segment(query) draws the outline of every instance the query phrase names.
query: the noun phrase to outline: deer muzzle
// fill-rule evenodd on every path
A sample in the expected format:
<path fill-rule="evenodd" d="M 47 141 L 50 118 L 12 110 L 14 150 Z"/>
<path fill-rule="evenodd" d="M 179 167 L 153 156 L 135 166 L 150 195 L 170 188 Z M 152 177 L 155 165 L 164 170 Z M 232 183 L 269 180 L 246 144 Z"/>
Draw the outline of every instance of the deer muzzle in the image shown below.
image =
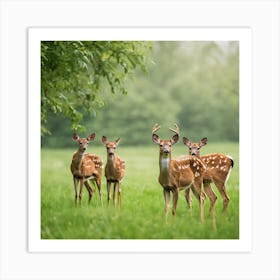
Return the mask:
<path fill-rule="evenodd" d="M 170 152 L 171 151 L 167 149 L 163 149 L 163 153 L 166 157 Z"/>

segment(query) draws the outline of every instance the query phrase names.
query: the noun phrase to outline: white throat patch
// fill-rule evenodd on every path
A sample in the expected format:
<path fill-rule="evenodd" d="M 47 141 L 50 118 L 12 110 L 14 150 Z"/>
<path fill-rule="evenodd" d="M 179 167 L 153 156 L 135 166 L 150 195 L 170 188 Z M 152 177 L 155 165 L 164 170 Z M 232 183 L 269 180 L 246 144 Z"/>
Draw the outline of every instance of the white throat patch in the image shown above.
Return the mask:
<path fill-rule="evenodd" d="M 163 157 L 161 163 L 163 171 L 164 170 L 169 169 L 169 161 L 170 163 L 169 157 Z"/>

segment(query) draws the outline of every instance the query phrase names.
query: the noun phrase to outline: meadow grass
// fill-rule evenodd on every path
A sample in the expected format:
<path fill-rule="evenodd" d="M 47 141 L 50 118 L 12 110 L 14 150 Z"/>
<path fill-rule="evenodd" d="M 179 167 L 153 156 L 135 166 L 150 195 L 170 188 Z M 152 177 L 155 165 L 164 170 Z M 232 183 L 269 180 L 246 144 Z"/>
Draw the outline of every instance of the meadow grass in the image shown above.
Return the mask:
<path fill-rule="evenodd" d="M 103 207 L 100 206 L 98 191 L 94 193 L 92 201 L 88 205 L 88 193 L 84 187 L 82 204 L 75 208 L 74 199 L 74 189 L 72 176 L 70 170 L 71 159 L 76 147 L 72 149 L 41 149 L 41 239 L 48 239 L 239 239 L 239 172 L 238 143 L 217 143 L 208 145 L 200 154 L 205 154 L 218 151 L 233 156 L 235 164 L 227 185 L 228 193 L 231 199 L 226 217 L 222 215 L 222 200 L 219 193 L 213 184 L 213 188 L 218 197 L 216 204 L 216 211 L 217 229 L 213 230 L 212 221 L 209 215 L 209 198 L 205 203 L 205 222 L 201 223 L 199 217 L 199 206 L 197 200 L 193 197 L 193 208 L 191 212 L 188 208 L 184 196 L 184 192 L 180 191 L 176 218 L 169 212 L 168 223 L 165 223 L 164 202 L 162 188 L 157 180 L 159 172 L 158 161 L 158 146 L 138 147 L 119 147 L 117 152 L 126 162 L 126 172 L 122 185 L 122 208 L 118 209 L 113 207 L 107 208 L 107 199 L 106 180 L 103 173 L 102 180 Z M 87 151 L 101 155 L 105 166 L 106 158 L 106 152 L 104 147 L 91 145 Z M 187 153 L 187 149 L 182 145 L 173 146 L 172 157 Z"/>

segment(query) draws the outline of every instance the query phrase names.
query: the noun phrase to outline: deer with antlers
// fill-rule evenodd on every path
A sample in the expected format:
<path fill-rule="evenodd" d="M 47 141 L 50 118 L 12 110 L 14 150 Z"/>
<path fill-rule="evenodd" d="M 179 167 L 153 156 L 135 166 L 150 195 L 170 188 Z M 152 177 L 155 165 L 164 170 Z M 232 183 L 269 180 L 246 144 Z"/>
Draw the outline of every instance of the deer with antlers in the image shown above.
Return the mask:
<path fill-rule="evenodd" d="M 118 206 L 120 209 L 121 205 L 121 182 L 124 176 L 125 172 L 125 162 L 118 156 L 115 153 L 117 147 L 120 142 L 120 138 L 119 137 L 116 141 L 110 142 L 109 142 L 106 136 L 103 136 L 102 139 L 103 144 L 106 146 L 107 152 L 107 162 L 105 168 L 105 175 L 107 182 L 107 192 L 108 208 L 110 205 L 110 194 L 111 184 L 114 183 L 114 187 L 113 198 L 114 205 L 116 208 L 116 192 L 118 192 Z"/>
<path fill-rule="evenodd" d="M 77 133 L 73 133 L 73 140 L 77 142 L 78 146 L 78 150 L 74 154 L 72 158 L 71 169 L 73 176 L 75 192 L 75 203 L 77 206 L 77 200 L 79 196 L 79 201 L 81 204 L 82 196 L 82 191 L 84 184 L 89 194 L 89 203 L 92 197 L 93 191 L 88 181 L 91 180 L 96 183 L 99 193 L 100 203 L 102 207 L 101 183 L 102 169 L 102 161 L 99 156 L 94 154 L 86 153 L 85 152 L 89 144 L 89 142 L 93 141 L 95 137 L 95 133 L 90 134 L 87 138 L 80 138 Z M 79 194 L 78 193 L 78 185 L 80 181 L 80 185 Z"/>
<path fill-rule="evenodd" d="M 203 156 L 200 156 L 200 148 L 206 145 L 208 140 L 205 136 L 199 143 L 194 143 L 190 141 L 187 137 L 183 137 L 183 142 L 189 149 L 189 154 L 196 157 L 200 158 L 206 167 L 206 171 L 204 175 L 203 182 L 204 188 L 211 188 L 210 183 L 214 182 L 223 199 L 223 212 L 225 215 L 229 202 L 230 198 L 229 197 L 226 190 L 226 183 L 229 177 L 234 164 L 232 157 L 222 154 L 216 153 Z M 190 207 L 192 202 L 189 190 L 187 194 L 188 198 L 187 200 Z M 211 201 L 210 209 L 212 207 L 212 203 L 216 201 L 217 197 L 215 197 L 215 201 Z"/>
<path fill-rule="evenodd" d="M 152 130 L 152 138 L 153 142 L 159 145 L 159 164 L 160 172 L 158 180 L 162 187 L 165 201 L 165 219 L 167 220 L 170 204 L 170 192 L 174 193 L 173 194 L 172 214 L 176 216 L 176 212 L 178 197 L 179 190 L 188 190 L 190 187 L 199 201 L 200 211 L 200 218 L 203 223 L 204 217 L 204 204 L 205 196 L 202 190 L 202 184 L 205 167 L 201 160 L 197 157 L 189 156 L 182 156 L 177 159 L 172 159 L 171 154 L 171 147 L 179 141 L 179 128 L 175 123 L 176 130 L 170 129 L 174 134 L 170 140 L 161 140 L 157 134 L 154 134 L 161 128 L 156 123 Z"/>

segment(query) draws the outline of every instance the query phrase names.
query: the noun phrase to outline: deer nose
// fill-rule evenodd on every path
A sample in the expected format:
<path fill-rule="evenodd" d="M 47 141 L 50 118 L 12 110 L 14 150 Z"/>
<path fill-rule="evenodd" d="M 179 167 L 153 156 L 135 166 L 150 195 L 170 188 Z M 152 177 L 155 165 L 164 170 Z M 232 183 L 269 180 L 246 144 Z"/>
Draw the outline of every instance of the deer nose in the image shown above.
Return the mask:
<path fill-rule="evenodd" d="M 169 153 L 169 150 L 168 149 L 164 149 L 163 152 L 167 154 Z"/>
<path fill-rule="evenodd" d="M 83 147 L 82 150 L 85 151 L 86 149 L 86 147 Z"/>
<path fill-rule="evenodd" d="M 190 154 L 193 156 L 197 155 L 193 152 L 193 153 Z"/>

